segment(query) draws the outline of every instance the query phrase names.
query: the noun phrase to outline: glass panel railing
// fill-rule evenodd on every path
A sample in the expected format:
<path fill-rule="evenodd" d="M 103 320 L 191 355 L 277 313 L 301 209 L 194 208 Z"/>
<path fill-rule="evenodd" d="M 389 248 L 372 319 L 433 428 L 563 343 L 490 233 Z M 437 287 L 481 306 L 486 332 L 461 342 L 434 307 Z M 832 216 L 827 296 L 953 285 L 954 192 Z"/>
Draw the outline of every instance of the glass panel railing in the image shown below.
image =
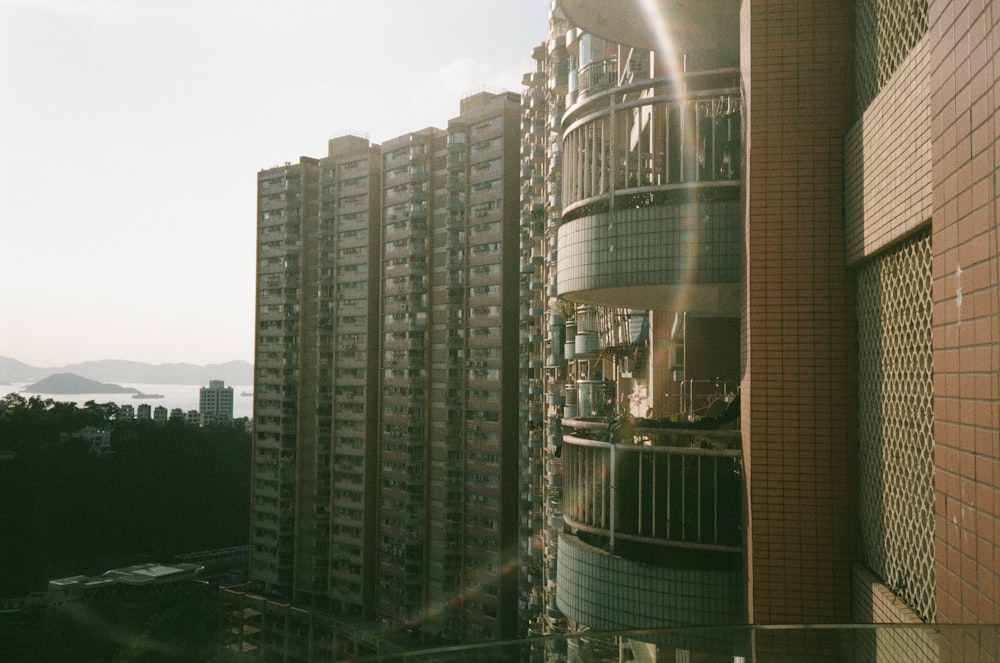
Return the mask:
<path fill-rule="evenodd" d="M 611 632 L 588 632 L 473 645 L 419 649 L 382 655 L 365 655 L 363 651 L 334 660 L 355 663 L 476 663 L 480 662 L 613 663 L 636 661 L 698 661 L 706 663 L 846 663 L 940 663 L 964 661 L 996 661 L 1000 655 L 1000 625 L 944 625 L 848 624 L 844 625 L 793 625 L 690 628 Z"/>

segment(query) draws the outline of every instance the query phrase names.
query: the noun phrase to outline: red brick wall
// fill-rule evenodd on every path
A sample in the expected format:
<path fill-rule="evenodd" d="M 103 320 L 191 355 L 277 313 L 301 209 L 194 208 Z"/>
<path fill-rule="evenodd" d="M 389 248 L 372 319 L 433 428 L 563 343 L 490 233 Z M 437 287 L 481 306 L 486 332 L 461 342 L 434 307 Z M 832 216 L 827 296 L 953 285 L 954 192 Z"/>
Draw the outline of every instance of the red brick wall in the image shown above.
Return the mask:
<path fill-rule="evenodd" d="M 936 567 L 938 622 L 1000 622 L 1000 521 L 1000 436 L 1000 381 L 1000 265 L 998 255 L 996 168 L 1000 149 L 998 138 L 997 79 L 1000 74 L 1000 31 L 993 22 L 1000 21 L 1000 2 L 984 0 L 930 0 L 929 7 L 933 189 L 934 386 L 935 402 Z"/>
<path fill-rule="evenodd" d="M 851 562 L 855 556 L 854 483 L 855 377 L 852 289 L 846 268 L 843 211 L 843 139 L 851 123 L 853 4 L 839 0 L 744 0 L 741 13 L 742 71 L 748 99 L 746 186 L 746 296 L 744 325 L 742 423 L 745 462 L 749 478 L 748 593 L 750 619 L 758 623 L 802 623 L 850 621 Z"/>

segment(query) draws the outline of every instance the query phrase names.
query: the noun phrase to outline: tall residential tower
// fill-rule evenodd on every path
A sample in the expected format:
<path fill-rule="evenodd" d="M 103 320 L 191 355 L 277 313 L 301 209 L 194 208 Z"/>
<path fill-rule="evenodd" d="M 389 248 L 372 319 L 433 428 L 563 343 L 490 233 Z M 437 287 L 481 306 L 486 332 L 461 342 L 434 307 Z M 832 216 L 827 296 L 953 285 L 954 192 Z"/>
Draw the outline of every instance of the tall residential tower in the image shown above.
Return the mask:
<path fill-rule="evenodd" d="M 253 496 L 249 592 L 231 593 L 232 600 L 254 603 L 259 624 L 244 631 L 261 634 L 236 644 L 277 652 L 296 647 L 294 619 L 274 608 L 274 601 L 289 601 L 311 620 L 327 619 L 329 637 L 315 660 L 334 659 L 334 636 L 351 630 L 346 624 L 380 621 L 450 642 L 513 637 L 517 632 L 517 576 L 509 570 L 517 556 L 517 296 L 509 284 L 517 281 L 519 94 L 483 90 L 462 100 L 460 114 L 444 129 L 426 128 L 374 145 L 358 135 L 330 139 L 328 156 L 262 170 L 258 176 L 258 257 Z"/>
<path fill-rule="evenodd" d="M 522 376 L 545 393 L 546 426 L 538 433 L 530 418 L 541 397 L 525 396 L 522 412 L 526 466 L 545 475 L 528 479 L 533 511 L 526 519 L 520 584 L 530 633 L 698 625 L 879 622 L 942 624 L 1000 622 L 997 518 L 1000 514 L 998 356 L 997 131 L 995 7 L 979 1 L 910 0 L 840 2 L 620 0 L 553 0 L 548 39 L 534 52 L 538 67 L 525 78 L 523 264 L 545 287 L 524 292 L 525 307 L 540 312 L 524 322 Z M 815 660 L 973 660 L 988 642 L 898 634 L 858 639 L 853 652 L 811 641 Z M 780 637 L 762 633 L 751 642 L 716 637 L 684 642 L 685 648 L 765 660 Z"/>

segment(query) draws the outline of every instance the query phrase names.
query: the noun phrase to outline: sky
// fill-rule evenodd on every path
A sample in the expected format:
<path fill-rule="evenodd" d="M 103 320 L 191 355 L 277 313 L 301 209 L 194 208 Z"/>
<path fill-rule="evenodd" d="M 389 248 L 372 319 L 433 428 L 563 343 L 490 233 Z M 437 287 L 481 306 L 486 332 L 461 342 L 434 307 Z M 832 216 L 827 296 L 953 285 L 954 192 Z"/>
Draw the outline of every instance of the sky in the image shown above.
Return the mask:
<path fill-rule="evenodd" d="M 427 126 L 443 127 L 458 114 L 460 98 L 483 86 L 521 91 L 521 76 L 534 68 L 530 52 L 546 36 L 547 0 L 0 0 L 0 354 L 35 366 L 52 367 L 99 359 L 206 364 L 253 358 L 253 333 L 256 172 L 304 156 L 324 157 L 330 136 L 364 132 L 375 143 Z"/>

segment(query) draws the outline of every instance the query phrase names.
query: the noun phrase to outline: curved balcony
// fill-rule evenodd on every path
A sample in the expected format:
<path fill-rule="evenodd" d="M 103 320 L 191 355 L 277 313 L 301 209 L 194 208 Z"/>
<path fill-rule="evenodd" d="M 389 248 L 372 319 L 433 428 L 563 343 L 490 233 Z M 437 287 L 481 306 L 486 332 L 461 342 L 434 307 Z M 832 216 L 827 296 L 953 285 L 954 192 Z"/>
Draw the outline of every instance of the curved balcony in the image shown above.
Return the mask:
<path fill-rule="evenodd" d="M 608 436 L 608 424 L 590 419 L 564 419 L 563 473 L 564 477 L 564 514 L 567 525 L 578 534 L 613 553 L 656 564 L 686 564 L 690 558 L 712 553 L 725 563 L 733 561 L 728 556 L 742 551 L 741 458 L 739 431 L 689 428 L 636 419 L 622 443 L 589 438 Z"/>
<path fill-rule="evenodd" d="M 647 628 L 656 625 L 720 625 L 745 621 L 744 606 L 741 450 L 738 430 L 696 430 L 639 419 L 628 429 L 628 437 L 617 443 L 592 438 L 608 437 L 608 424 L 592 419 L 563 419 L 564 440 L 562 455 L 564 532 L 559 533 L 557 599 L 561 612 L 592 629 Z M 635 601 L 637 588 L 642 588 L 643 600 Z"/>
<path fill-rule="evenodd" d="M 692 55 L 698 68 L 724 66 L 732 66 L 738 61 L 740 0 L 703 0 L 696 2 L 677 0 L 622 0 L 612 3 L 602 0 L 557 0 L 557 6 L 572 24 L 588 33 L 613 42 L 650 50 L 671 50 L 676 53 Z"/>
<path fill-rule="evenodd" d="M 618 58 L 608 58 L 587 64 L 578 71 L 578 91 L 581 96 L 590 95 L 614 87 L 618 81 Z"/>
<path fill-rule="evenodd" d="M 736 69 L 689 75 L 678 85 L 667 79 L 645 81 L 590 96 L 568 112 L 563 125 L 563 218 L 556 235 L 560 253 L 557 269 L 558 294 L 574 302 L 631 308 L 681 310 L 710 315 L 738 314 L 742 271 L 742 207 L 740 198 L 742 150 L 742 109 Z"/>

